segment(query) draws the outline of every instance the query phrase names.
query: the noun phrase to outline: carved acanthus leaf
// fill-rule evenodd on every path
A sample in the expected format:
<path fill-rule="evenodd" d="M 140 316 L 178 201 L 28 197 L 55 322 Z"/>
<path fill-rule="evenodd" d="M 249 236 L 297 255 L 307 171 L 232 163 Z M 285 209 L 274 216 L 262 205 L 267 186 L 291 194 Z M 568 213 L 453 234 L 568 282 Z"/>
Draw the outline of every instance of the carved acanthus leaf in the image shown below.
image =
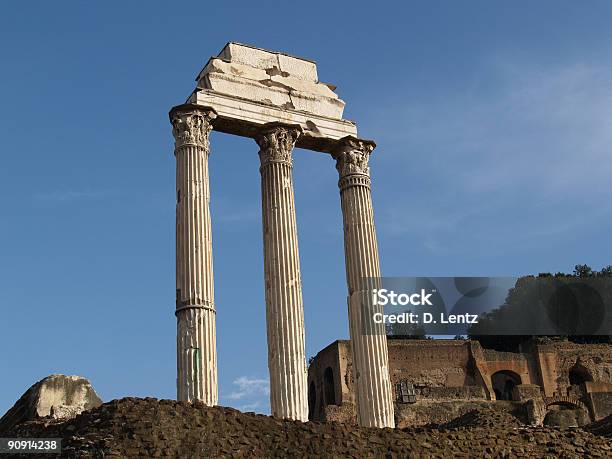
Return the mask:
<path fill-rule="evenodd" d="M 175 139 L 175 148 L 187 145 L 192 145 L 202 147 L 208 152 L 209 150 L 209 134 L 212 129 L 212 121 L 217 117 L 213 110 L 207 111 L 195 109 L 173 112 L 171 120 L 173 128 L 172 132 Z"/>
<path fill-rule="evenodd" d="M 336 167 L 341 178 L 353 174 L 369 175 L 369 168 L 368 163 L 370 155 L 374 148 L 373 142 L 366 141 L 354 138 L 344 138 L 332 155 L 336 161 Z"/>
<path fill-rule="evenodd" d="M 263 166 L 270 163 L 281 163 L 292 164 L 292 152 L 295 144 L 301 132 L 298 128 L 290 126 L 276 126 L 271 128 L 265 129 L 258 135 L 254 137 L 260 148 L 259 152 L 261 164 Z"/>

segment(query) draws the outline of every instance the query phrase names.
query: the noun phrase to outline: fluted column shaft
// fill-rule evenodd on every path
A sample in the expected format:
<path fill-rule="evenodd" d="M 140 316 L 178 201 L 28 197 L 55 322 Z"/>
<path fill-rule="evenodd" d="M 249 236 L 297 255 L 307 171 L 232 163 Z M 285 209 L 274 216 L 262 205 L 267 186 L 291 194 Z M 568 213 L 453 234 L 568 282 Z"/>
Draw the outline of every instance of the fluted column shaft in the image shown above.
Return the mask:
<path fill-rule="evenodd" d="M 295 127 L 274 123 L 265 126 L 255 139 L 260 148 L 263 232 L 265 286 L 271 409 L 274 417 L 306 421 L 308 418 L 307 389 L 307 372 L 305 359 L 304 318 L 292 172 L 292 150 L 301 130 Z"/>
<path fill-rule="evenodd" d="M 173 108 L 170 115 L 175 139 L 176 175 L 176 305 L 177 329 L 177 399 L 181 401 L 200 400 L 209 406 L 216 405 L 218 401 L 216 338 L 211 222 L 209 204 L 210 199 L 208 167 L 209 145 L 209 134 L 212 128 L 211 122 L 216 116 L 214 110 L 189 106 Z"/>
<path fill-rule="evenodd" d="M 339 183 L 343 218 L 345 258 L 348 296 L 349 323 L 354 369 L 358 421 L 361 426 L 376 427 L 394 427 L 394 419 L 392 393 L 389 374 L 387 344 L 384 325 L 373 324 L 372 315 L 382 308 L 365 301 L 372 284 L 364 280 L 371 278 L 380 278 L 380 267 L 372 204 L 368 160 L 375 143 L 350 137 L 342 139 L 332 154 L 336 161 L 336 166 L 340 176 Z"/>

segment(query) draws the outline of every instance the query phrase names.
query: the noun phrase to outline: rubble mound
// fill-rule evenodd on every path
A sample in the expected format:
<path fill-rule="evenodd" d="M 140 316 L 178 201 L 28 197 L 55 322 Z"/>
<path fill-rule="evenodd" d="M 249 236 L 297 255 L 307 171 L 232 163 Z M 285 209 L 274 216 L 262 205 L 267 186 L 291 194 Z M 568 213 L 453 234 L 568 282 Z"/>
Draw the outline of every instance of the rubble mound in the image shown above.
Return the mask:
<path fill-rule="evenodd" d="M 585 430 L 594 434 L 597 435 L 603 436 L 608 438 L 612 438 L 612 415 L 608 415 L 608 416 L 598 421 L 592 423 L 584 427 Z"/>
<path fill-rule="evenodd" d="M 429 457 L 581 457 L 597 456 L 609 457 L 612 451 L 611 442 L 606 438 L 594 435 L 581 429 L 563 429 L 540 427 L 506 428 L 502 425 L 449 430 L 432 428 L 394 429 L 361 428 L 344 424 L 288 421 L 222 407 L 207 407 L 198 402 L 194 403 L 152 399 L 126 398 L 109 402 L 80 414 L 75 419 L 63 420 L 44 418 L 16 425 L 6 436 L 13 437 L 62 437 L 62 457 L 70 458 L 147 457 L 170 457 L 191 458 L 208 457 L 249 458 L 312 457 L 331 458 L 358 457 L 362 458 Z"/>
<path fill-rule="evenodd" d="M 486 428 L 515 429 L 524 426 L 517 418 L 506 412 L 492 409 L 481 409 L 479 410 L 472 410 L 450 421 L 439 426 L 440 429 L 475 428 L 475 427 Z"/>

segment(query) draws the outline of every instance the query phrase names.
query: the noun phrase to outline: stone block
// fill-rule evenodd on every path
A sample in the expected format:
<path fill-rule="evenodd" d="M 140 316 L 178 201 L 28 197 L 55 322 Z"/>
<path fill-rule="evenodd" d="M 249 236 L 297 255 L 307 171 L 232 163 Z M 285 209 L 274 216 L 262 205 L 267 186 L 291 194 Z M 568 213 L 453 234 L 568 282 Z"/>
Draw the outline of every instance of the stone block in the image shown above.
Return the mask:
<path fill-rule="evenodd" d="M 297 78 L 318 83 L 317 68 L 315 63 L 311 61 L 294 57 L 284 54 L 278 54 L 279 67 L 281 71 Z"/>
<path fill-rule="evenodd" d="M 261 49 L 255 47 L 238 44 L 238 43 L 231 42 L 226 45 L 219 54 L 218 57 L 232 63 L 237 63 L 264 70 L 269 68 L 278 67 L 278 60 L 277 55 L 273 52 Z"/>
<path fill-rule="evenodd" d="M 261 69 L 247 65 L 235 62 L 228 62 L 220 58 L 211 58 L 200 74 L 199 78 L 214 73 L 219 73 L 247 79 L 255 81 L 267 80 L 270 77 L 264 69 Z"/>
<path fill-rule="evenodd" d="M 15 404 L 0 420 L 0 433 L 9 430 L 14 426 L 23 422 L 49 416 L 55 419 L 67 419 L 72 418 L 84 411 L 100 406 L 102 402 L 88 380 L 79 376 L 69 376 L 57 374 L 46 377 L 29 388 Z"/>
<path fill-rule="evenodd" d="M 272 87 L 266 86 L 253 80 L 241 79 L 232 76 L 219 73 L 211 73 L 206 76 L 208 89 L 211 89 L 216 92 L 231 95 L 239 95 L 241 98 L 260 103 L 273 105 L 279 107 L 287 108 L 291 101 L 288 90 L 281 87 Z"/>
<path fill-rule="evenodd" d="M 533 384 L 521 384 L 514 387 L 512 393 L 512 399 L 516 401 L 524 401 L 532 399 L 538 399 L 542 398 L 542 392 L 540 386 Z"/>
<path fill-rule="evenodd" d="M 547 411 L 546 406 L 544 402 L 541 398 L 539 399 L 535 398 L 527 401 L 526 405 L 525 405 L 528 424 L 534 426 L 542 426 Z"/>

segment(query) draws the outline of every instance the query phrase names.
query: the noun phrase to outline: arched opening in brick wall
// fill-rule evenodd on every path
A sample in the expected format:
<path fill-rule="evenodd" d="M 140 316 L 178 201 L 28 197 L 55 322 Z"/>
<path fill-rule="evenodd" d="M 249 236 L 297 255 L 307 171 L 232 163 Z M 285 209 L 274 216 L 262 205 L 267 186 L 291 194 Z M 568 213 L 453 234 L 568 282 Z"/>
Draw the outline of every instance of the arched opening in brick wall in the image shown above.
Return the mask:
<path fill-rule="evenodd" d="M 569 379 L 570 386 L 579 386 L 586 382 L 593 381 L 593 379 L 588 370 L 580 363 L 576 363 L 570 370 L 568 375 Z"/>
<path fill-rule="evenodd" d="M 310 382 L 308 393 L 308 406 L 309 410 L 308 415 L 310 421 L 314 420 L 314 417 L 315 413 L 314 413 L 316 405 L 316 390 L 315 385 L 313 381 Z"/>
<path fill-rule="evenodd" d="M 335 391 L 334 376 L 333 371 L 331 367 L 326 367 L 324 374 L 324 389 L 325 405 L 336 405 L 335 395 Z"/>
<path fill-rule="evenodd" d="M 522 383 L 521 378 L 517 373 L 509 370 L 502 370 L 492 374 L 491 381 L 495 395 L 497 400 L 513 400 L 513 390 L 516 385 L 520 385 Z"/>
<path fill-rule="evenodd" d="M 573 396 L 580 397 L 584 395 L 584 388 L 583 384 L 586 382 L 593 381 L 593 379 L 589 371 L 581 364 L 578 362 L 569 370 L 568 375 L 569 385 L 567 391 L 567 395 Z"/>

